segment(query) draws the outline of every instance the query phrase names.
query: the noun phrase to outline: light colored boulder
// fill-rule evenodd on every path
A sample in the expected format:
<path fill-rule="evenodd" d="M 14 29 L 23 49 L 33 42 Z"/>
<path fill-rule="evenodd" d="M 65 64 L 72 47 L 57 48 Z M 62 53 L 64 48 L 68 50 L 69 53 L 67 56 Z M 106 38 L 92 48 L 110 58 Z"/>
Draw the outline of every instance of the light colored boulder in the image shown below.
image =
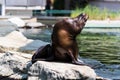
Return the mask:
<path fill-rule="evenodd" d="M 27 26 L 31 26 L 32 28 L 37 27 L 43 26 L 42 27 L 44 26 L 45 28 L 46 25 L 39 22 L 30 22 L 25 25 Z"/>
<path fill-rule="evenodd" d="M 17 51 L 28 52 L 32 52 L 33 50 L 33 52 L 39 48 L 41 46 L 48 44 L 47 42 L 44 42 L 40 40 L 36 40 L 28 39 L 20 32 L 16 31 L 14 31 L 4 37 L 0 37 L 0 51 L 4 51 L 2 52 L 6 51 L 5 52 L 10 50 L 13 51 Z"/>
<path fill-rule="evenodd" d="M 30 68 L 28 72 L 29 76 L 28 75 L 28 80 L 33 80 L 31 79 L 40 80 L 57 80 L 72 79 L 87 80 L 96 80 L 96 72 L 95 74 L 94 70 L 87 66 L 77 65 L 65 63 L 49 62 L 41 61 L 37 61 L 39 62 L 34 63 Z"/>
<path fill-rule="evenodd" d="M 38 61 L 36 63 L 32 64 L 30 61 L 31 59 L 29 58 L 33 55 L 27 54 L 13 52 L 9 52 L 7 53 L 1 53 L 0 56 L 0 74 L 1 78 L 0 79 L 6 79 L 4 80 L 8 79 L 6 80 L 13 79 L 18 79 L 22 80 L 20 79 L 35 80 L 57 80 L 70 79 L 74 79 L 91 80 L 95 80 L 96 78 L 96 72 L 95 74 L 94 70 L 87 66 L 76 65 L 72 64 L 64 63 L 54 62 Z M 27 58 L 26 54 L 27 55 L 29 56 Z"/>
<path fill-rule="evenodd" d="M 21 18 L 17 17 L 12 17 L 14 18 L 10 18 L 7 20 L 19 27 L 25 26 L 25 20 L 24 22 Z"/>
<path fill-rule="evenodd" d="M 14 18 L 10 18 L 7 20 L 19 27 L 23 27 L 26 26 L 35 27 L 44 26 L 46 25 L 39 22 L 37 22 L 36 18 L 33 18 L 27 21 L 20 19 L 22 18 L 16 17 L 12 17 Z"/>
<path fill-rule="evenodd" d="M 25 58 L 21 56 L 20 57 L 20 52 L 19 55 L 14 54 L 12 53 L 8 53 L 10 52 L 6 53 L 0 53 L 1 57 L 0 55 L 0 77 L 1 75 L 0 80 L 18 79 L 26 79 L 28 75 L 27 74 L 27 69 L 26 71 L 27 67 L 26 69 L 27 62 L 30 60 Z"/>

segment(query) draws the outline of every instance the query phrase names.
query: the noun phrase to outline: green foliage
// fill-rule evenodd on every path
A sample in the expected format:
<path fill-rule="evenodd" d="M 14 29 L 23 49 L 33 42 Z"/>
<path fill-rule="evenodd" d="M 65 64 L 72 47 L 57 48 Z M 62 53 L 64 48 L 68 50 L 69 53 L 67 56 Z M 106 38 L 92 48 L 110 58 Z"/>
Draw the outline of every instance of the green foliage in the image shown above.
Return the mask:
<path fill-rule="evenodd" d="M 120 17 L 119 12 L 117 13 L 118 12 L 114 13 L 116 12 L 111 12 L 105 8 L 102 10 L 99 9 L 99 8 L 92 6 L 88 6 L 90 5 L 86 6 L 86 7 L 82 9 L 83 8 L 77 8 L 72 12 L 71 17 L 74 17 L 81 13 L 87 13 L 89 15 L 89 19 L 93 19 L 102 20 L 109 18 L 110 19 L 116 19 L 119 15 Z"/>

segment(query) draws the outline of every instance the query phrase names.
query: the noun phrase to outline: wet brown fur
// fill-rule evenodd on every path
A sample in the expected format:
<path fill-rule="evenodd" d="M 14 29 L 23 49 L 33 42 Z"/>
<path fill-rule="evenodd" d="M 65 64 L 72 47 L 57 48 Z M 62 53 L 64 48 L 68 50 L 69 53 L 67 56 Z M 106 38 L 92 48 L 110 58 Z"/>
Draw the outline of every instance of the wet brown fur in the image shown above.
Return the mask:
<path fill-rule="evenodd" d="M 87 19 L 86 15 L 82 14 L 81 15 L 75 18 L 70 18 L 62 20 L 56 23 L 53 29 L 52 35 L 51 37 L 52 43 L 51 45 L 49 44 L 38 49 L 35 54 L 34 54 L 32 58 L 32 62 L 34 62 L 38 60 L 42 60 L 55 61 L 68 62 L 78 64 L 82 64 L 84 63 L 78 62 L 77 57 L 78 59 L 78 54 L 79 52 L 76 39 L 76 36 L 80 33 L 84 26 Z"/>

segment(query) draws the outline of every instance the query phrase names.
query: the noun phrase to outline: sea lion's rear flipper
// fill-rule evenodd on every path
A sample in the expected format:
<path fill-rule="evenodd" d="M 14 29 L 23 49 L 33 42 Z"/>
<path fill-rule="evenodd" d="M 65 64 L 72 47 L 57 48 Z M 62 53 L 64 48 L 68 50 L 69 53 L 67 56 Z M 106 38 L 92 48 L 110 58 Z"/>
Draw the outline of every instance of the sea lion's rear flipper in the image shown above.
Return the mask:
<path fill-rule="evenodd" d="M 36 63 L 35 62 L 40 60 L 43 61 L 43 60 L 48 61 L 53 59 L 52 50 L 52 48 L 50 44 L 47 44 L 47 45 L 40 47 L 35 53 L 32 57 L 32 63 Z"/>

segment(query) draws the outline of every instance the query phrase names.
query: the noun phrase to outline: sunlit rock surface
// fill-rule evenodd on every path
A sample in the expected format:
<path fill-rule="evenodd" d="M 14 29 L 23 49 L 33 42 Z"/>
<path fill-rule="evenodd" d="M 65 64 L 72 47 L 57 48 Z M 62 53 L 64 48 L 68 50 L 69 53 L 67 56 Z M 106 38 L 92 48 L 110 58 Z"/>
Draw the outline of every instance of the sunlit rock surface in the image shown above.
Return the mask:
<path fill-rule="evenodd" d="M 35 76 L 34 79 L 36 78 L 36 79 L 38 78 L 42 80 L 50 80 L 48 79 L 52 80 L 56 79 L 60 80 L 69 79 L 74 79 L 89 80 L 95 80 L 96 78 L 96 72 L 95 74 L 94 70 L 87 66 L 76 65 L 72 64 L 63 63 L 49 62 L 39 61 L 35 63 L 31 66 L 29 71 L 28 72 L 30 76 L 29 75 L 28 80 L 31 80 L 31 76 L 33 79 L 33 76 Z"/>
<path fill-rule="evenodd" d="M 26 69 L 27 66 L 27 62 L 30 60 L 26 58 L 23 58 L 25 57 L 21 55 L 23 54 L 18 53 L 20 54 L 14 53 L 16 54 L 11 53 L 7 52 L 9 53 L 0 53 L 0 80 L 6 80 L 13 79 L 11 80 L 18 79 L 26 79 L 28 75 L 27 74 L 27 67 Z M 30 54 L 26 55 L 29 56 L 29 55 Z"/>
<path fill-rule="evenodd" d="M 3 79 L 19 79 L 36 80 L 46 80 L 61 79 L 59 80 L 64 79 L 76 79 L 91 80 L 95 80 L 96 78 L 96 72 L 95 74 L 94 70 L 87 66 L 83 66 L 71 64 L 65 63 L 51 62 L 39 61 L 33 64 L 32 65 L 30 61 L 31 55 L 29 54 L 17 53 L 13 53 L 9 52 L 7 53 L 1 53 L 0 56 L 0 80 Z"/>
<path fill-rule="evenodd" d="M 14 31 L 10 33 L 4 37 L 0 37 L 0 50 L 1 52 L 5 52 L 10 50 L 15 51 L 27 52 L 31 52 L 37 50 L 39 47 L 47 44 L 47 42 L 44 42 L 40 40 L 37 40 L 27 39 L 22 33 L 17 31 Z"/>
<path fill-rule="evenodd" d="M 30 54 L 22 53 L 18 52 L 14 52 L 10 51 L 12 52 L 0 53 L 0 80 L 16 80 L 14 79 L 22 80 L 20 79 L 29 80 L 37 80 L 42 79 L 40 80 L 49 79 L 70 79 L 79 79 L 83 78 L 83 80 L 95 80 L 96 76 L 96 74 L 105 78 L 107 79 L 105 80 L 112 80 L 117 79 L 119 80 L 120 78 L 119 74 L 120 72 L 120 65 L 101 65 L 103 66 L 99 65 L 102 64 L 98 61 L 87 59 L 81 59 L 86 63 L 90 65 L 95 67 L 96 68 L 94 70 L 87 66 L 74 65 L 72 64 L 65 63 L 51 62 L 39 61 L 35 62 L 37 63 L 31 64 L 31 60 L 30 62 L 32 55 Z M 97 67 L 94 66 L 96 66 L 97 64 Z M 93 64 L 94 62 L 94 65 Z M 94 71 L 95 70 L 95 73 Z"/>

